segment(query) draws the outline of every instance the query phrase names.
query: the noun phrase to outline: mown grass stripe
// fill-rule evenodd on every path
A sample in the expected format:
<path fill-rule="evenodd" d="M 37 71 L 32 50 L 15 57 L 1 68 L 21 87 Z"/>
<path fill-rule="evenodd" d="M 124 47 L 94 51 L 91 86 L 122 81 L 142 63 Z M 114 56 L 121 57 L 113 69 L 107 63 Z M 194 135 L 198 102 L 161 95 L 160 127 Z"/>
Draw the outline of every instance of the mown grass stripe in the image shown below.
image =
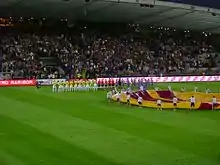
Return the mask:
<path fill-rule="evenodd" d="M 3 151 L 3 147 L 1 147 L 0 154 L 0 164 L 3 165 L 28 165 L 30 164 L 25 161 L 27 160 L 22 160 L 17 157 L 17 156 L 10 154 L 4 150 Z"/>
<path fill-rule="evenodd" d="M 12 117 L 12 118 L 33 126 L 42 131 L 45 131 L 64 140 L 79 146 L 84 147 L 89 150 L 99 154 L 106 158 L 111 159 L 120 163 L 134 165 L 159 164 L 163 163 L 172 165 L 178 161 L 184 164 L 189 164 L 193 161 L 193 165 L 199 164 L 201 165 L 205 165 L 211 161 L 213 165 L 216 164 L 214 160 L 202 158 L 202 157 L 179 150 L 171 146 L 164 146 L 163 141 L 156 143 L 150 140 L 142 139 L 138 137 L 131 135 L 121 131 L 116 131 L 116 130 L 101 126 L 101 125 L 75 118 L 68 115 L 56 112 L 51 111 L 40 107 L 33 106 L 29 109 L 27 109 L 30 105 L 16 101 L 14 101 L 14 106 L 17 108 L 15 109 L 1 111 L 1 115 L 2 114 Z M 4 102 L 6 104 L 12 100 L 3 97 L 1 98 Z M 172 157 L 168 156 L 172 154 Z M 159 157 L 161 159 L 156 159 Z"/>
<path fill-rule="evenodd" d="M 133 135 L 138 136 L 142 138 L 160 143 L 162 142 L 167 145 L 188 152 L 195 154 L 212 158 L 218 156 L 219 154 L 218 146 L 220 142 L 218 136 L 210 135 L 191 130 L 181 129 L 178 125 L 174 125 L 170 126 L 162 122 L 160 123 L 152 121 L 149 117 L 148 120 L 141 120 L 132 116 L 128 116 L 118 113 L 107 111 L 101 108 L 94 103 L 83 105 L 81 101 L 79 109 L 75 107 L 70 107 L 71 102 L 66 100 L 60 100 L 56 98 L 47 96 L 43 99 L 39 100 L 39 97 L 43 96 L 38 93 L 33 93 L 32 97 L 26 98 L 24 95 L 20 98 L 16 95 L 15 99 L 27 102 L 31 104 L 51 109 L 74 116 L 81 119 L 90 121 L 98 123 L 101 125 L 115 129 L 119 131 L 123 131 Z M 180 139 L 184 140 L 186 143 L 179 143 Z M 36 99 L 39 102 L 35 102 Z M 190 123 L 194 125 L 194 122 Z M 23 93 L 28 93 L 27 91 Z M 86 94 L 85 92 L 83 96 Z M 140 131 L 145 130 L 147 131 Z M 80 99 L 80 97 L 77 98 Z"/>
<path fill-rule="evenodd" d="M 0 152 L 0 156 L 4 156 L 4 161 L 9 165 L 14 162 L 14 165 L 26 165 L 24 164 L 33 165 L 45 164 L 48 165 L 68 165 L 72 164 L 83 165 L 120 165 L 110 160 L 105 159 L 102 157 L 94 153 L 73 145 L 52 135 L 41 131 L 29 125 L 23 123 L 23 121 L 15 120 L 11 118 L 6 116 L 0 115 L 0 124 L 1 132 L 4 132 L 5 136 L 0 136 L 0 144 L 2 152 Z"/>
<path fill-rule="evenodd" d="M 193 130 L 191 131 L 202 133 L 204 129 L 204 134 L 209 134 L 217 136 L 220 136 L 220 132 L 216 130 L 220 122 L 220 121 L 213 120 L 209 118 L 194 116 L 193 114 L 198 112 L 189 112 L 191 113 L 185 111 L 176 113 L 170 112 L 165 111 L 165 112 L 147 111 L 144 109 L 132 108 L 128 108 L 125 106 L 114 104 L 109 105 L 104 98 L 100 100 L 102 101 L 97 108 L 97 104 L 95 101 L 96 97 L 101 98 L 103 93 L 97 93 L 94 100 L 93 94 L 89 95 L 86 93 L 83 93 L 83 95 L 87 94 L 86 97 L 93 98 L 90 103 L 79 100 L 83 98 L 79 95 L 77 98 L 77 103 L 73 100 L 66 100 L 64 99 L 71 97 L 63 95 L 58 95 L 54 94 L 53 96 L 48 95 L 44 96 L 44 90 L 40 93 L 36 93 L 32 94 L 33 91 L 26 91 L 26 96 L 31 94 L 33 98 L 24 99 L 28 102 L 40 106 L 51 108 L 55 110 L 59 107 L 66 107 L 68 108 L 63 108 L 63 112 L 69 113 L 73 115 L 79 111 L 82 113 L 86 112 L 87 114 L 94 113 L 104 113 L 104 115 L 113 114 L 115 113 L 120 115 L 120 113 L 123 115 L 131 115 L 138 119 L 148 120 L 161 123 L 165 125 L 182 127 L 182 128 L 186 127 L 186 129 Z M 206 113 L 211 117 L 216 117 L 216 114 L 212 113 Z M 83 110 L 83 112 L 75 108 L 79 105 Z M 16 96 L 15 100 L 17 99 L 22 101 L 22 98 Z M 70 108 L 68 106 L 74 102 L 74 106 Z M 46 98 L 41 100 L 36 99 L 40 97 Z M 53 104 L 48 104 L 48 102 L 53 102 Z M 74 98 L 74 95 L 71 96 Z M 58 98 L 55 96 L 59 96 Z M 34 100 L 38 100 L 37 102 Z M 93 109 L 92 111 L 89 109 Z M 59 105 L 57 104 L 62 103 Z"/>

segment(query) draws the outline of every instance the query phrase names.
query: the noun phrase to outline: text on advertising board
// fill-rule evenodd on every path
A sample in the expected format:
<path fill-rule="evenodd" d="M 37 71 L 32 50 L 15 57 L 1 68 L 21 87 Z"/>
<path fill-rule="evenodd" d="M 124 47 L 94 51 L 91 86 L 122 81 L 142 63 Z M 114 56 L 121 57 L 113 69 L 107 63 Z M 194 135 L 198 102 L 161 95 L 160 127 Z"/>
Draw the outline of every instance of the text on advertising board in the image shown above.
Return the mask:
<path fill-rule="evenodd" d="M 0 80 L 0 86 L 34 86 L 36 84 L 36 80 Z"/>

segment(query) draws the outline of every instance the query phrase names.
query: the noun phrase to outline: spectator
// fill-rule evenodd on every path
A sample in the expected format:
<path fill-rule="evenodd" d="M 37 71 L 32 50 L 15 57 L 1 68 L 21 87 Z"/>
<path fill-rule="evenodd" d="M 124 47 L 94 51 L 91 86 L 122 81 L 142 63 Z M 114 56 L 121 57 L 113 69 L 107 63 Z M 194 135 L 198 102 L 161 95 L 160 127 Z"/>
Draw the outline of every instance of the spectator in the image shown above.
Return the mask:
<path fill-rule="evenodd" d="M 22 33 L 18 34 L 14 33 L 4 33 L 0 40 L 1 55 L 0 57 L 2 72 L 9 73 L 15 78 L 21 77 L 28 78 L 60 78 L 65 76 L 69 78 L 77 77 L 90 78 L 99 76 L 103 77 L 116 76 L 146 76 L 172 74 L 181 74 L 195 72 L 201 74 L 204 70 L 214 68 L 218 66 L 218 62 L 219 56 L 212 45 L 207 42 L 207 37 L 195 37 L 188 31 L 182 32 L 178 32 L 174 29 L 164 28 L 154 28 L 148 29 L 147 36 L 141 33 L 142 30 L 140 26 L 130 25 L 126 31 L 116 35 L 111 32 L 100 30 L 100 26 L 97 30 L 87 28 L 83 31 L 79 30 L 75 35 L 57 34 L 48 35 L 42 34 Z"/>

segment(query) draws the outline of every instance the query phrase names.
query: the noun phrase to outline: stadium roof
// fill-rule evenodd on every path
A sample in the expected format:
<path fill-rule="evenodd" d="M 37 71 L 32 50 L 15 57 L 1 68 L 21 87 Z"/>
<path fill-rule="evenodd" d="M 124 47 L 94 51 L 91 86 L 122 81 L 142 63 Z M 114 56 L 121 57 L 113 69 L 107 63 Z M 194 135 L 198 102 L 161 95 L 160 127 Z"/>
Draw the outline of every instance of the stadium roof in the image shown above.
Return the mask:
<path fill-rule="evenodd" d="M 83 0 L 0 0 L 0 14 L 7 17 L 14 16 L 44 17 L 67 18 L 72 21 L 77 20 L 85 20 L 99 22 L 99 21 L 110 22 L 125 22 L 142 23 L 150 25 L 154 25 L 172 27 L 186 29 L 205 31 L 205 32 L 220 33 L 220 10 L 216 9 L 203 7 L 195 6 L 179 3 L 167 2 L 155 0 L 89 0 L 92 2 L 86 2 Z"/>
<path fill-rule="evenodd" d="M 164 1 L 175 2 L 194 5 L 200 6 L 213 8 L 220 9 L 220 1 L 218 0 L 162 0 Z"/>

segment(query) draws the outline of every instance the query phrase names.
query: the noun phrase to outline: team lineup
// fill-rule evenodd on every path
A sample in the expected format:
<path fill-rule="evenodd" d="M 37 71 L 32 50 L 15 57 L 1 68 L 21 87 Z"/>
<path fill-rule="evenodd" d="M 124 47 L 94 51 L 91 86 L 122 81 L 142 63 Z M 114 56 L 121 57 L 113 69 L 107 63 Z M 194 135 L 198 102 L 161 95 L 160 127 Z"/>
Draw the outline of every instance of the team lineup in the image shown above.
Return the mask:
<path fill-rule="evenodd" d="M 53 82 L 52 85 L 52 91 L 55 92 L 66 92 L 83 91 L 88 91 L 93 90 L 91 91 L 96 91 L 98 90 L 98 86 L 96 82 L 97 81 L 90 80 L 92 81 L 73 81 L 57 82 Z"/>
<path fill-rule="evenodd" d="M 132 89 L 131 91 L 131 87 L 134 89 L 140 89 L 137 91 L 146 91 L 149 86 L 148 83 L 144 86 L 140 84 L 136 86 L 132 84 L 126 84 L 126 86 L 119 86 L 119 84 L 113 84 L 111 83 L 107 85 L 97 83 L 96 80 L 77 80 L 73 81 L 65 81 L 61 82 L 57 81 L 52 82 L 52 92 L 56 93 L 59 92 L 66 92 L 87 91 L 96 91 L 101 88 L 105 90 L 108 89 L 114 89 L 107 92 L 107 96 L 106 96 L 109 102 L 109 103 L 113 101 L 113 96 L 115 97 L 117 102 L 122 103 L 122 99 L 121 98 L 122 94 L 126 96 L 126 104 L 130 106 L 131 104 L 131 95 L 133 91 Z M 188 98 L 185 102 L 189 102 L 189 109 L 191 110 L 195 109 L 196 102 L 196 98 L 193 94 L 192 96 Z M 173 96 L 172 100 L 173 110 L 176 111 L 178 107 L 180 101 L 178 97 L 174 96 Z M 162 111 L 163 109 L 163 99 L 157 98 L 155 102 L 156 108 L 158 110 Z M 212 106 L 211 107 L 212 110 L 216 110 L 215 109 L 217 105 L 218 104 L 217 99 L 214 95 L 210 100 Z M 143 107 L 143 101 L 144 101 L 143 97 L 137 94 L 136 93 L 137 97 L 136 102 L 139 107 Z M 154 86 L 154 90 L 156 91 L 160 91 L 160 89 L 158 86 Z M 206 94 L 211 93 L 210 89 L 206 88 L 205 92 Z M 194 93 L 199 92 L 198 87 L 194 87 Z M 183 93 L 187 90 L 183 87 L 179 90 Z M 169 85 L 167 87 L 169 91 L 172 91 L 172 87 Z M 37 84 L 38 89 L 39 88 L 39 84 Z"/>

